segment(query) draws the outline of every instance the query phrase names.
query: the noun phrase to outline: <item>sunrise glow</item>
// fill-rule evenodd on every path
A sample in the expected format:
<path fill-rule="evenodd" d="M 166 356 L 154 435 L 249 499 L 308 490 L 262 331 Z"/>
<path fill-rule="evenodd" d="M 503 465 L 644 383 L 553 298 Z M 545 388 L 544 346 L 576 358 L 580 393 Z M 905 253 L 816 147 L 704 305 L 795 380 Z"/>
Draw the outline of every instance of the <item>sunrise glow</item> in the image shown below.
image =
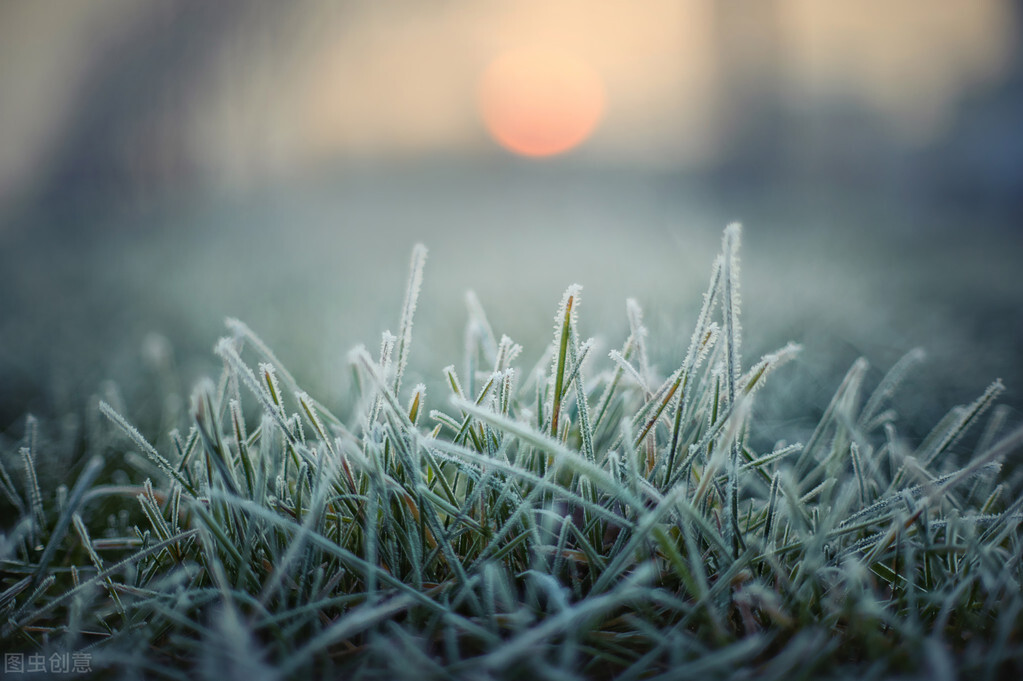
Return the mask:
<path fill-rule="evenodd" d="M 599 123 L 605 108 L 605 89 L 601 78 L 595 69 L 580 58 L 570 53 L 547 48 L 525 48 L 504 53 L 491 63 L 482 77 L 479 92 L 480 113 L 490 134 L 500 145 L 517 154 L 530 157 L 542 157 L 556 155 L 577 147 L 591 135 Z"/>

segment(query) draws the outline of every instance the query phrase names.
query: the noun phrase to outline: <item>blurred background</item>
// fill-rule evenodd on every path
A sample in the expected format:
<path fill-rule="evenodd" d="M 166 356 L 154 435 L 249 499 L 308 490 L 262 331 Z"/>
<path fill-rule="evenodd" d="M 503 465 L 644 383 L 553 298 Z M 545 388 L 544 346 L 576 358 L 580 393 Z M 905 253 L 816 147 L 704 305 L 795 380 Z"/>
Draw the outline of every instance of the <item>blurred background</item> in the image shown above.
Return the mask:
<path fill-rule="evenodd" d="M 684 350 L 722 228 L 733 219 L 744 223 L 743 286 L 747 361 L 793 337 L 806 345 L 803 357 L 765 406 L 781 422 L 794 413 L 813 418 L 855 356 L 867 356 L 878 375 L 914 345 L 928 349 L 930 362 L 906 388 L 907 417 L 923 423 L 1002 376 L 1017 417 L 1021 405 L 1023 317 L 1023 11 L 1013 0 L 591 0 L 206 2 L 202 0 L 0 0 L 0 429 L 20 433 L 22 414 L 74 412 L 112 379 L 127 398 L 129 416 L 163 399 L 153 386 L 170 380 L 187 393 L 192 380 L 217 368 L 211 349 L 228 315 L 244 319 L 324 402 L 344 401 L 347 350 L 360 341 L 374 348 L 383 329 L 396 329 L 409 253 L 417 241 L 431 249 L 410 369 L 422 377 L 460 360 L 466 289 L 476 290 L 496 330 L 524 344 L 528 364 L 543 353 L 560 293 L 572 282 L 583 284 L 582 333 L 602 337 L 604 352 L 624 339 L 626 296 L 645 305 L 657 368 L 668 373 Z"/>

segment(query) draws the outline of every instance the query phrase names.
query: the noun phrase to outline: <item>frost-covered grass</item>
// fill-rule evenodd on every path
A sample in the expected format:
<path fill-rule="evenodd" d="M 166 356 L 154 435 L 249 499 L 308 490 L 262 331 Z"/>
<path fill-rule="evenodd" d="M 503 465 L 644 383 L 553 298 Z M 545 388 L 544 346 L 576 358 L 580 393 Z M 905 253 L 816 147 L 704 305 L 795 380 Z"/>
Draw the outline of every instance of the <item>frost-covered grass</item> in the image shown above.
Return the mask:
<path fill-rule="evenodd" d="M 445 395 L 431 395 L 404 380 L 426 252 L 416 248 L 397 335 L 384 332 L 378 353 L 359 347 L 349 353 L 358 405 L 344 420 L 302 389 L 265 343 L 235 319 L 216 348 L 224 372 L 195 388 L 188 422 L 168 434 L 138 432 L 131 407 L 103 402 L 77 441 L 67 484 L 53 489 L 37 476 L 43 461 L 60 461 L 61 429 L 28 419 L 23 439 L 2 451 L 3 534 L 0 538 L 0 644 L 5 652 L 88 652 L 97 674 L 149 678 L 544 678 L 882 678 L 897 675 L 1002 678 L 1023 671 L 1022 496 L 999 476 L 1002 462 L 1023 447 L 1023 429 L 1007 431 L 998 409 L 987 415 L 1002 387 L 997 381 L 972 404 L 953 409 L 920 444 L 901 437 L 890 400 L 919 353 L 910 353 L 869 393 L 864 360 L 853 364 L 809 440 L 756 450 L 750 434 L 760 387 L 800 350 L 794 343 L 752 362 L 741 357 L 737 228 L 726 232 L 687 351 L 667 377 L 651 371 L 641 309 L 628 302 L 629 337 L 602 360 L 577 328 L 581 288 L 569 286 L 554 317 L 554 340 L 533 366 L 520 364 L 521 346 L 495 332 L 471 296 L 464 367 L 444 369 Z"/>

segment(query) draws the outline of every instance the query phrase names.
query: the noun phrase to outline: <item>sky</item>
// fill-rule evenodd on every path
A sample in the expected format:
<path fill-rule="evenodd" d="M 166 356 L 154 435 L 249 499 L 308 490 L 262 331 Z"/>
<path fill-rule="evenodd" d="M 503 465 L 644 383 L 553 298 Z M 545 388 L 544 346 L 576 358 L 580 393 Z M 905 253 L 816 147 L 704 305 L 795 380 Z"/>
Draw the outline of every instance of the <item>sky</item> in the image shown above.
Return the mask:
<path fill-rule="evenodd" d="M 61 150 L 81 127 L 82 110 L 120 121 L 116 131 L 104 131 L 118 163 L 148 183 L 173 183 L 185 174 L 240 185 L 317 170 L 322 164 L 353 159 L 404 159 L 428 156 L 481 157 L 508 151 L 488 125 L 481 100 L 488 69 L 510 53 L 526 49 L 560 51 L 598 82 L 604 94 L 596 125 L 567 150 L 584 163 L 701 169 L 725 156 L 737 130 L 754 127 L 765 112 L 796 118 L 837 109 L 858 111 L 901 146 L 924 148 L 946 133 L 962 100 L 1007 75 L 1018 39 L 1011 0 L 836 0 L 766 0 L 754 3 L 706 0 L 501 0 L 490 2 L 372 2 L 221 3 L 205 9 L 203 3 L 125 0 L 40 0 L 0 3 L 0 203 L 29 195 L 61 161 Z M 534 78 L 558 78 L 535 68 Z"/>

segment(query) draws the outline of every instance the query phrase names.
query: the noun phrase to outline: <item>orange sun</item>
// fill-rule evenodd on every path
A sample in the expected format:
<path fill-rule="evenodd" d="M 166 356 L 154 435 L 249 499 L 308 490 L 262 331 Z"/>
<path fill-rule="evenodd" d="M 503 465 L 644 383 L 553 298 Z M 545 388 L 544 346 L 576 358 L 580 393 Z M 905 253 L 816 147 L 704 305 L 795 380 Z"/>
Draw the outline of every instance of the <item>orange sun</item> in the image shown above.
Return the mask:
<path fill-rule="evenodd" d="M 514 153 L 532 157 L 552 156 L 574 148 L 591 135 L 602 117 L 605 101 L 604 86 L 598 73 L 583 60 L 569 53 L 548 48 L 524 48 L 505 53 L 493 61 L 483 74 L 479 89 L 481 114 L 489 132 L 497 142 Z"/>

